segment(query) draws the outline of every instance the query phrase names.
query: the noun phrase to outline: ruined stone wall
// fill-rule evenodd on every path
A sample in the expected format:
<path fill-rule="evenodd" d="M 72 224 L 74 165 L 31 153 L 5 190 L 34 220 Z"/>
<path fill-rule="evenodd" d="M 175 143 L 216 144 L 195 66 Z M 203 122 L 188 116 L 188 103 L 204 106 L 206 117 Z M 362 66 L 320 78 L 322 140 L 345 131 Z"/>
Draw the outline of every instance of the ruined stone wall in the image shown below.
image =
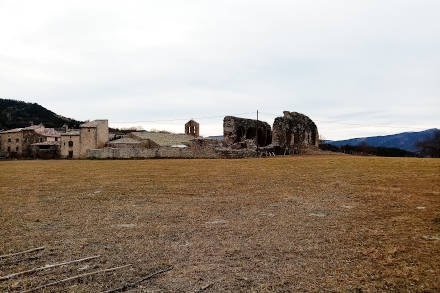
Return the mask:
<path fill-rule="evenodd" d="M 185 148 L 171 147 L 167 146 L 154 148 L 116 148 L 106 147 L 102 149 L 92 149 L 87 151 L 87 157 L 91 159 L 140 159 L 179 158 L 183 159 L 188 158 L 217 159 L 222 158 L 242 158 L 255 157 L 258 155 L 256 150 L 248 149 L 242 149 L 236 150 L 222 146 L 222 141 L 205 139 L 195 139 L 191 144 L 191 146 Z"/>
<path fill-rule="evenodd" d="M 272 134 L 270 125 L 268 123 L 251 119 L 247 119 L 230 116 L 226 116 L 223 123 L 224 135 L 224 141 L 227 146 L 231 146 L 235 144 L 239 144 L 244 142 L 247 140 L 252 140 L 255 144 L 261 147 L 266 146 L 270 144 L 272 140 Z"/>
<path fill-rule="evenodd" d="M 318 130 L 314 122 L 308 117 L 300 113 L 284 111 L 284 117 L 277 117 L 274 122 L 272 136 L 272 145 L 281 152 L 297 153 L 301 151 L 301 148 L 313 146 L 313 147 L 317 147 L 319 143 L 319 137 Z"/>
<path fill-rule="evenodd" d="M 117 148 L 146 148 L 147 144 L 139 143 L 112 143 L 111 141 L 106 144 L 106 147 Z"/>
<path fill-rule="evenodd" d="M 126 159 L 149 158 L 192 158 L 192 152 L 190 148 L 182 148 L 162 147 L 149 149 L 147 148 L 112 148 L 106 147 L 102 149 L 96 149 L 88 150 L 88 158 L 103 159 Z"/>
<path fill-rule="evenodd" d="M 189 120 L 185 125 L 185 133 L 186 135 L 190 135 L 195 137 L 199 137 L 200 125 L 196 121 L 192 120 Z"/>
<path fill-rule="evenodd" d="M 101 149 L 93 149 L 88 151 L 87 158 L 106 159 L 121 159 L 144 158 L 218 158 L 219 154 L 216 152 L 216 148 L 222 143 L 218 141 L 202 139 L 194 139 L 189 146 L 183 148 L 166 146 L 150 148 L 119 147 L 117 148 L 108 147 Z"/>

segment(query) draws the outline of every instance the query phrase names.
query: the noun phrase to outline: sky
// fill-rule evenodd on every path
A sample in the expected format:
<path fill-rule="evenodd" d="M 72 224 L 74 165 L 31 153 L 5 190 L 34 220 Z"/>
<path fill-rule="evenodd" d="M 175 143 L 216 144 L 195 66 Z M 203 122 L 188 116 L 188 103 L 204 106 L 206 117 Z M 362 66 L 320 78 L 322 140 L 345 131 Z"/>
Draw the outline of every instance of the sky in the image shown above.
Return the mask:
<path fill-rule="evenodd" d="M 258 110 L 260 119 L 270 123 L 285 110 L 304 113 L 314 120 L 322 137 L 326 139 L 341 139 L 440 128 L 440 0 L 285 0 L 261 1 L 257 0 L 113 1 L 40 1 L 0 0 L 0 97 L 38 103 L 59 114 L 79 120 L 108 119 L 111 127 L 136 127 L 183 132 L 183 124 L 191 118 L 200 122 L 201 136 L 221 135 L 223 115 L 232 115 L 254 119 Z"/>

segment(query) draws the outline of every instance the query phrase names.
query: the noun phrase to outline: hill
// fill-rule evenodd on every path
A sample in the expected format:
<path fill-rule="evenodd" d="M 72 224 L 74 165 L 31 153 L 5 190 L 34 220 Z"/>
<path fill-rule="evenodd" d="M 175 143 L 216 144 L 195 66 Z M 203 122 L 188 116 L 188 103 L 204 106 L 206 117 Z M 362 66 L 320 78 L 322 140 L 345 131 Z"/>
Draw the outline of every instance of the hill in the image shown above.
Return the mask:
<path fill-rule="evenodd" d="M 72 128 L 78 127 L 81 122 L 79 121 L 61 116 L 51 111 L 36 103 L 29 103 L 21 101 L 6 99 L 0 99 L 0 129 L 9 129 L 25 127 L 30 125 L 31 123 L 36 124 L 42 123 L 47 127 L 51 127 L 56 128 L 61 127 L 65 124 Z"/>
<path fill-rule="evenodd" d="M 421 141 L 427 140 L 433 138 L 435 133 L 439 131 L 439 129 L 434 128 L 418 132 L 406 132 L 392 135 L 380 136 L 357 138 L 349 139 L 345 140 L 333 141 L 326 141 L 326 143 L 339 147 L 344 145 L 357 146 L 365 143 L 370 146 L 378 147 L 397 148 L 411 152 L 417 152 L 416 142 Z"/>

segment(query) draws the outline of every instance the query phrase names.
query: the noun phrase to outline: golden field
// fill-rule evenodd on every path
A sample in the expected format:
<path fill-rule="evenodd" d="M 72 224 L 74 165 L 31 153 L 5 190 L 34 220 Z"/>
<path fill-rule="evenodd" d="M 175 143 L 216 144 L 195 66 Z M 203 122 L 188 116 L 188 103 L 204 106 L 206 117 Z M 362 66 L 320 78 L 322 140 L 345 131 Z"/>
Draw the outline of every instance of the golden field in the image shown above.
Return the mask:
<path fill-rule="evenodd" d="M 96 255 L 101 257 L 92 260 L 39 271 L 0 282 L 0 291 L 17 292 L 65 278 L 99 270 L 130 264 L 127 268 L 80 278 L 44 289 L 39 292 L 101 292 L 133 282 L 159 270 L 172 266 L 171 270 L 127 288 L 126 292 L 320 292 L 372 292 L 383 291 L 406 292 L 440 292 L 440 159 L 360 157 L 337 155 L 311 155 L 262 159 L 216 160 L 24 161 L 0 161 L 0 255 L 43 246 L 44 250 L 32 253 L 0 259 L 0 276 L 60 262 Z"/>

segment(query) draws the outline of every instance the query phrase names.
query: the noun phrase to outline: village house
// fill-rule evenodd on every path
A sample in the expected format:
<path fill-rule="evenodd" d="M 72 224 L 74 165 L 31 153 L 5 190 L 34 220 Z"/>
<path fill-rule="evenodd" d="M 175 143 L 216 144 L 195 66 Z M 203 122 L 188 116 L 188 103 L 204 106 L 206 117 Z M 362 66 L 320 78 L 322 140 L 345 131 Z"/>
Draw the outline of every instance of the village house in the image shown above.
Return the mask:
<path fill-rule="evenodd" d="M 67 158 L 71 159 L 86 158 L 87 156 L 87 151 L 91 149 L 99 149 L 105 146 L 109 139 L 109 135 L 108 120 L 93 120 L 80 125 L 80 130 L 68 131 L 61 135 L 61 150 L 60 154 L 61 158 Z"/>
<path fill-rule="evenodd" d="M 23 128 L 18 128 L 0 132 L 0 149 L 2 153 L 6 153 L 8 157 L 15 158 L 19 158 L 32 157 L 34 152 L 34 146 L 38 146 L 38 144 L 55 145 L 59 144 L 60 137 L 60 133 L 52 128 L 46 128 L 42 125 L 33 125 Z"/>
<path fill-rule="evenodd" d="M 62 158 L 75 159 L 79 159 L 80 157 L 80 131 L 65 131 L 67 132 L 61 134 L 61 146 L 60 157 Z"/>
<path fill-rule="evenodd" d="M 103 148 L 109 139 L 108 120 L 93 120 L 80 125 L 80 130 L 70 130 L 66 129 L 64 133 L 61 133 L 52 128 L 46 128 L 42 125 L 32 125 L 28 127 L 8 130 L 0 132 L 0 151 L 3 157 L 14 158 L 39 158 L 44 159 L 67 158 L 77 159 L 87 157 L 87 151 L 91 149 L 96 149 Z"/>

